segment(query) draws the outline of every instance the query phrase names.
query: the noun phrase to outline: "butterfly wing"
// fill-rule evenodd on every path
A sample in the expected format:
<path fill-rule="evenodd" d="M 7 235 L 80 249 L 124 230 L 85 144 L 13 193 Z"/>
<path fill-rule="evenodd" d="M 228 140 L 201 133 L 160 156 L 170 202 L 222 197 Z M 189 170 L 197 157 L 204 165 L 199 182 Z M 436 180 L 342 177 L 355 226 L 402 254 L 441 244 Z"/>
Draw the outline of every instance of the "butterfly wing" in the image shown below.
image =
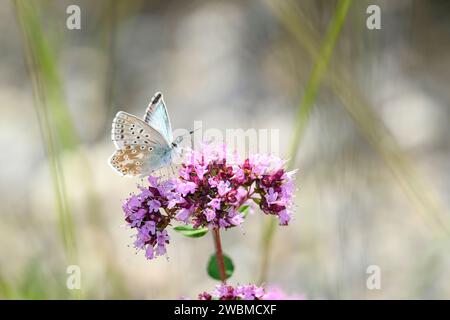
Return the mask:
<path fill-rule="evenodd" d="M 116 116 L 113 121 L 111 138 L 117 149 L 119 149 L 129 145 L 151 145 L 155 146 L 158 145 L 170 147 L 169 141 L 165 139 L 161 133 L 157 130 L 137 117 L 125 112 L 121 111 L 116 114 Z"/>
<path fill-rule="evenodd" d="M 152 98 L 146 110 L 144 117 L 144 121 L 152 127 L 161 133 L 168 142 L 170 144 L 173 140 L 172 130 L 169 116 L 167 110 L 166 106 L 163 99 L 162 93 L 158 92 Z"/>
<path fill-rule="evenodd" d="M 146 176 L 159 169 L 167 165 L 171 162 L 171 153 L 162 148 L 158 147 L 133 146 L 129 145 L 122 149 L 116 150 L 114 154 L 110 158 L 109 162 L 116 171 L 125 176 Z"/>
<path fill-rule="evenodd" d="M 147 175 L 171 162 L 171 153 L 172 149 L 167 140 L 156 130 L 140 119 L 128 113 L 121 111 L 116 116 L 113 121 L 112 128 L 112 139 L 117 149 L 109 161 L 113 168 L 123 175 Z"/>

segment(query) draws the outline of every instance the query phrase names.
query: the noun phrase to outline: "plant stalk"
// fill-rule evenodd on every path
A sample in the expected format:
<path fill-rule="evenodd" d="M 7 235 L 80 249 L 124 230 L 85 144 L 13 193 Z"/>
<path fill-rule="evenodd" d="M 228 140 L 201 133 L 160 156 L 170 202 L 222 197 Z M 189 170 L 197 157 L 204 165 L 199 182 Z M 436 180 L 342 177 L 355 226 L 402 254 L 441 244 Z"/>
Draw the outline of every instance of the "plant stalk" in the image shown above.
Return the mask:
<path fill-rule="evenodd" d="M 214 228 L 216 229 L 213 229 L 213 237 L 215 245 L 217 262 L 219 269 L 220 277 L 223 284 L 226 284 L 226 274 L 224 260 L 221 242 L 220 234 L 220 230 L 218 228 Z"/>

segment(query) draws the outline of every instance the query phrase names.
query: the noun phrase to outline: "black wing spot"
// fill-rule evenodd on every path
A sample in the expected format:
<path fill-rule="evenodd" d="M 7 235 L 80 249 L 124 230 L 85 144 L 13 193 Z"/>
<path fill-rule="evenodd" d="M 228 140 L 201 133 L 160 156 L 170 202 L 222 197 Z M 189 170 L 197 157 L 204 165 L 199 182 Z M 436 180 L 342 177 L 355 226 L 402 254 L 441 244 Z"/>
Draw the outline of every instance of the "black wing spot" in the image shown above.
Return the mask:
<path fill-rule="evenodd" d="M 159 101 L 162 96 L 162 94 L 161 93 L 157 93 L 152 99 L 151 104 L 155 104 L 159 102 Z"/>

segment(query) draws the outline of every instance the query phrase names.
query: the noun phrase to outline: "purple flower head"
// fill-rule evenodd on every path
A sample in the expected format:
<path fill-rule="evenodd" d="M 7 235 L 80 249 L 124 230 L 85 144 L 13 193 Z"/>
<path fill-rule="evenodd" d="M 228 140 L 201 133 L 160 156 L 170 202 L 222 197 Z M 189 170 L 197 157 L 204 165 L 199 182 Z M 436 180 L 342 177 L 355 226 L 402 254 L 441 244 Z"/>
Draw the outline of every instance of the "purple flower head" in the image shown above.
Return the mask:
<path fill-rule="evenodd" d="M 228 216 L 230 217 L 228 221 L 232 224 L 232 225 L 237 226 L 241 225 L 244 221 L 244 217 L 238 212 L 234 210 L 231 211 Z"/>
<path fill-rule="evenodd" d="M 139 196 L 133 195 L 129 200 L 128 202 L 124 204 L 124 208 L 126 208 L 126 213 L 130 214 L 131 213 L 133 209 L 138 208 L 141 204 L 141 202 L 138 197 Z"/>
<path fill-rule="evenodd" d="M 164 181 L 159 185 L 157 187 L 158 191 L 161 196 L 166 197 L 175 189 L 177 185 L 177 181 L 171 180 L 172 179 Z"/>
<path fill-rule="evenodd" d="M 159 177 L 153 176 L 149 176 L 148 179 L 149 185 L 152 187 L 157 188 L 158 186 Z"/>
<path fill-rule="evenodd" d="M 208 182 L 211 187 L 217 187 L 219 183 L 219 180 L 218 182 L 217 177 L 212 177 L 208 179 Z"/>
<path fill-rule="evenodd" d="M 273 204 L 277 202 L 278 197 L 278 193 L 274 191 L 274 190 L 271 186 L 268 190 L 267 195 L 266 193 L 265 198 L 268 204 Z"/>
<path fill-rule="evenodd" d="M 156 212 L 160 210 L 161 205 L 160 201 L 152 199 L 148 201 L 148 207 L 150 212 Z"/>
<path fill-rule="evenodd" d="M 230 183 L 229 181 L 220 181 L 217 186 L 218 193 L 221 197 L 223 196 L 231 190 Z"/>
<path fill-rule="evenodd" d="M 302 295 L 287 295 L 281 288 L 272 286 L 267 289 L 257 286 L 253 284 L 243 285 L 239 285 L 235 287 L 225 284 L 220 284 L 211 292 L 204 292 L 198 295 L 198 300 L 304 300 L 306 296 Z"/>
<path fill-rule="evenodd" d="M 225 284 L 221 284 L 216 286 L 215 290 L 211 292 L 204 292 L 198 295 L 198 299 L 201 300 L 262 300 L 265 294 L 265 290 L 261 287 L 251 284 L 247 285 L 243 285 L 235 287 Z"/>
<path fill-rule="evenodd" d="M 181 208 L 178 212 L 176 216 L 176 219 L 180 221 L 185 222 L 187 223 L 190 215 L 190 210 L 186 208 Z"/>
<path fill-rule="evenodd" d="M 154 257 L 154 249 L 152 245 L 148 245 L 146 251 L 145 250 L 145 255 L 147 258 L 148 259 L 153 259 Z"/>
<path fill-rule="evenodd" d="M 140 208 L 135 215 L 135 218 L 138 219 L 143 219 L 147 212 L 148 211 L 142 208 Z"/>
<path fill-rule="evenodd" d="M 211 221 L 214 219 L 215 219 L 216 215 L 215 211 L 211 209 L 208 208 L 204 210 L 204 214 L 206 218 L 206 221 L 210 222 Z"/>
<path fill-rule="evenodd" d="M 236 292 L 237 296 L 244 300 L 259 300 L 264 296 L 265 292 L 263 288 L 262 287 L 258 287 L 255 285 L 245 285 L 243 286 L 239 286 L 236 288 Z"/>
<path fill-rule="evenodd" d="M 291 217 L 288 211 L 287 210 L 283 210 L 278 213 L 278 214 L 280 225 L 287 225 L 291 218 Z"/>
<path fill-rule="evenodd" d="M 207 165 L 202 165 L 196 164 L 195 166 L 194 164 L 195 171 L 199 179 L 202 180 L 204 176 L 207 172 Z"/>
<path fill-rule="evenodd" d="M 177 187 L 177 192 L 179 192 L 182 197 L 186 197 L 189 193 L 194 193 L 197 187 L 196 183 L 188 181 L 184 183 L 179 183 Z"/>
<path fill-rule="evenodd" d="M 221 199 L 219 198 L 216 198 L 212 199 L 209 203 L 208 201 L 208 206 L 210 206 L 212 208 L 216 210 L 219 210 L 220 209 Z"/>
<path fill-rule="evenodd" d="M 191 225 L 195 228 L 206 227 L 210 229 L 218 228 L 227 229 L 242 225 L 246 215 L 241 212 L 242 206 L 259 207 L 264 214 L 275 216 L 278 220 L 280 225 L 287 225 L 291 219 L 292 200 L 294 196 L 294 176 L 296 171 L 286 172 L 284 168 L 285 161 L 273 156 L 256 154 L 242 160 L 235 154 L 229 153 L 225 145 L 216 147 L 209 144 L 203 144 L 199 150 L 187 150 L 177 177 L 168 179 L 163 179 L 153 176 L 148 177 L 148 187 L 140 186 L 139 193 L 131 195 L 124 203 L 122 207 L 125 214 L 125 219 L 130 227 L 137 230 L 135 244 L 136 248 L 144 250 L 147 258 L 152 259 L 157 256 L 166 254 L 166 246 L 170 241 L 166 228 L 176 221 Z M 250 289 L 245 287 L 238 290 L 248 290 L 238 293 L 247 297 Z"/>

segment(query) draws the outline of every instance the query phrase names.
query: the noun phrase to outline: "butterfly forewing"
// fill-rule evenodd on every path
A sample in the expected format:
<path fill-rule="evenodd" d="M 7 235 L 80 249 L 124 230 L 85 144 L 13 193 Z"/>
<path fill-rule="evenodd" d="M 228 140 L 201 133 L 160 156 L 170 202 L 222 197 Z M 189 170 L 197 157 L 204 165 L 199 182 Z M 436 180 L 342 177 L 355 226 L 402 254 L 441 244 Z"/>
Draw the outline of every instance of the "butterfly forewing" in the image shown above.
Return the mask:
<path fill-rule="evenodd" d="M 159 92 L 153 96 L 145 113 L 144 117 L 144 121 L 152 127 L 161 133 L 169 144 L 172 143 L 173 139 L 172 131 L 169 117 L 166 106 L 164 102 L 162 94 Z"/>
<path fill-rule="evenodd" d="M 128 145 L 157 145 L 168 146 L 168 143 L 162 135 L 156 130 L 140 119 L 135 116 L 122 111 L 119 111 L 113 121 L 112 128 L 112 140 L 117 148 L 122 148 Z"/>

